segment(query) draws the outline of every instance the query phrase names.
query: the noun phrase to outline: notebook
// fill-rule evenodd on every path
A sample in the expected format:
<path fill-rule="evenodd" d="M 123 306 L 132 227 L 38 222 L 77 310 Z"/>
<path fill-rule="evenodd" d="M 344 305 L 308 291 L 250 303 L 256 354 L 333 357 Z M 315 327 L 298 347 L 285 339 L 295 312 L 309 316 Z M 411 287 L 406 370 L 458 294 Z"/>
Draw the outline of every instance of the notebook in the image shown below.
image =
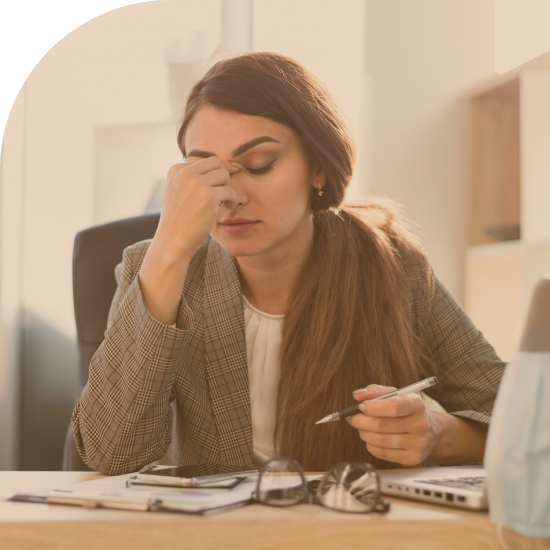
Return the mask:
<path fill-rule="evenodd" d="M 126 482 L 136 473 L 116 476 L 78 483 L 46 491 L 13 494 L 8 500 L 49 504 L 60 504 L 86 507 L 141 511 L 162 511 L 204 515 L 246 505 L 251 502 L 251 496 L 256 484 L 256 477 L 252 476 L 243 480 L 229 491 L 219 492 L 206 487 L 180 488 L 149 487 L 144 489 L 126 488 Z"/>

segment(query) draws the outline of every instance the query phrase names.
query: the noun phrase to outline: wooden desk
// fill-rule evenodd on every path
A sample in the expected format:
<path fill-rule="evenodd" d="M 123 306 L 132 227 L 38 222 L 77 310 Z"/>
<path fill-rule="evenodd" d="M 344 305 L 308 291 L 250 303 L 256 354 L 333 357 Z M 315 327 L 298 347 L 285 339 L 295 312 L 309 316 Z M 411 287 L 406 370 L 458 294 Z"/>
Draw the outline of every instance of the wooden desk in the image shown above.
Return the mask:
<path fill-rule="evenodd" d="M 106 550 L 110 548 L 140 550 L 180 549 L 193 550 L 299 549 L 332 550 L 346 549 L 477 550 L 496 550 L 500 548 L 495 530 L 486 513 L 469 512 L 393 498 L 391 511 L 386 516 L 342 514 L 312 504 L 280 509 L 259 505 L 252 505 L 207 517 L 167 514 L 118 511 L 0 501 L 0 550 Z M 59 487 L 65 484 L 97 478 L 97 474 L 70 472 L 0 472 L 0 495 L 5 496 L 14 488 L 20 490 Z M 550 539 L 526 539 L 506 530 L 505 539 L 511 549 L 550 549 Z"/>

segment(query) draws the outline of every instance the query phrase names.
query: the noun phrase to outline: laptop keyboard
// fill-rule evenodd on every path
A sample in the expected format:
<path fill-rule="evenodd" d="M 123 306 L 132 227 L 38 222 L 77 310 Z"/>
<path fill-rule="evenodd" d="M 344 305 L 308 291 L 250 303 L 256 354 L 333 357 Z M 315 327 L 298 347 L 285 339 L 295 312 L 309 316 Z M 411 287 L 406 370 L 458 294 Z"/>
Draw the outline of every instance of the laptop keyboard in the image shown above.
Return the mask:
<path fill-rule="evenodd" d="M 457 488 L 482 492 L 485 484 L 485 476 L 478 476 L 476 477 L 468 477 L 444 479 L 423 480 L 415 480 L 417 482 Z"/>

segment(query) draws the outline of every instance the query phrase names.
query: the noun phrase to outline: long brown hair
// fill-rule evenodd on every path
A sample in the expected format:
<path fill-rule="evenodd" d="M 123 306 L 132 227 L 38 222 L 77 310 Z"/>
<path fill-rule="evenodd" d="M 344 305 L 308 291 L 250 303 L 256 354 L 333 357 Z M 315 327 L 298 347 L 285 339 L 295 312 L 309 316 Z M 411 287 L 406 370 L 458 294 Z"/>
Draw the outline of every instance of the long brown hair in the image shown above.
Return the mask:
<path fill-rule="evenodd" d="M 301 139 L 309 158 L 322 168 L 326 176 L 322 197 L 312 189 L 311 202 L 315 229 L 312 256 L 301 274 L 285 316 L 280 354 L 281 366 L 277 400 L 276 440 L 279 453 L 296 459 L 309 471 L 324 470 L 342 460 L 367 460 L 379 466 L 392 466 L 370 455 L 357 433 L 345 421 L 315 426 L 317 419 L 351 404 L 351 391 L 372 383 L 399 387 L 420 379 L 429 361 L 408 320 L 408 293 L 402 262 L 404 257 L 422 253 L 418 241 L 397 219 L 398 207 L 389 200 L 371 199 L 358 208 L 341 206 L 355 163 L 355 147 L 344 117 L 324 85 L 295 60 L 273 53 L 261 52 L 247 54 L 221 61 L 214 65 L 192 89 L 178 134 L 178 143 L 184 154 L 183 138 L 191 118 L 201 106 L 206 105 L 271 119 L 292 128 Z"/>

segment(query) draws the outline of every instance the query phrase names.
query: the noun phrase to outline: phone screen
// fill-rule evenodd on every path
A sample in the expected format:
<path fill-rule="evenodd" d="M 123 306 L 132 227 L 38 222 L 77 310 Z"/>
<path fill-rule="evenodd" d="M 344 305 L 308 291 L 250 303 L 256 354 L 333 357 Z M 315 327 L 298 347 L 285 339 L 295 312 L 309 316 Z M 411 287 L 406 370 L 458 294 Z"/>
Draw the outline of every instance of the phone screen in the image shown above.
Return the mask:
<path fill-rule="evenodd" d="M 154 466 L 149 469 L 141 471 L 140 474 L 164 476 L 169 477 L 185 478 L 200 477 L 211 475 L 215 475 L 227 473 L 236 473 L 244 471 L 242 467 L 234 467 L 229 465 L 209 464 L 199 464 L 201 465 L 177 466 L 162 466 L 158 465 Z"/>

